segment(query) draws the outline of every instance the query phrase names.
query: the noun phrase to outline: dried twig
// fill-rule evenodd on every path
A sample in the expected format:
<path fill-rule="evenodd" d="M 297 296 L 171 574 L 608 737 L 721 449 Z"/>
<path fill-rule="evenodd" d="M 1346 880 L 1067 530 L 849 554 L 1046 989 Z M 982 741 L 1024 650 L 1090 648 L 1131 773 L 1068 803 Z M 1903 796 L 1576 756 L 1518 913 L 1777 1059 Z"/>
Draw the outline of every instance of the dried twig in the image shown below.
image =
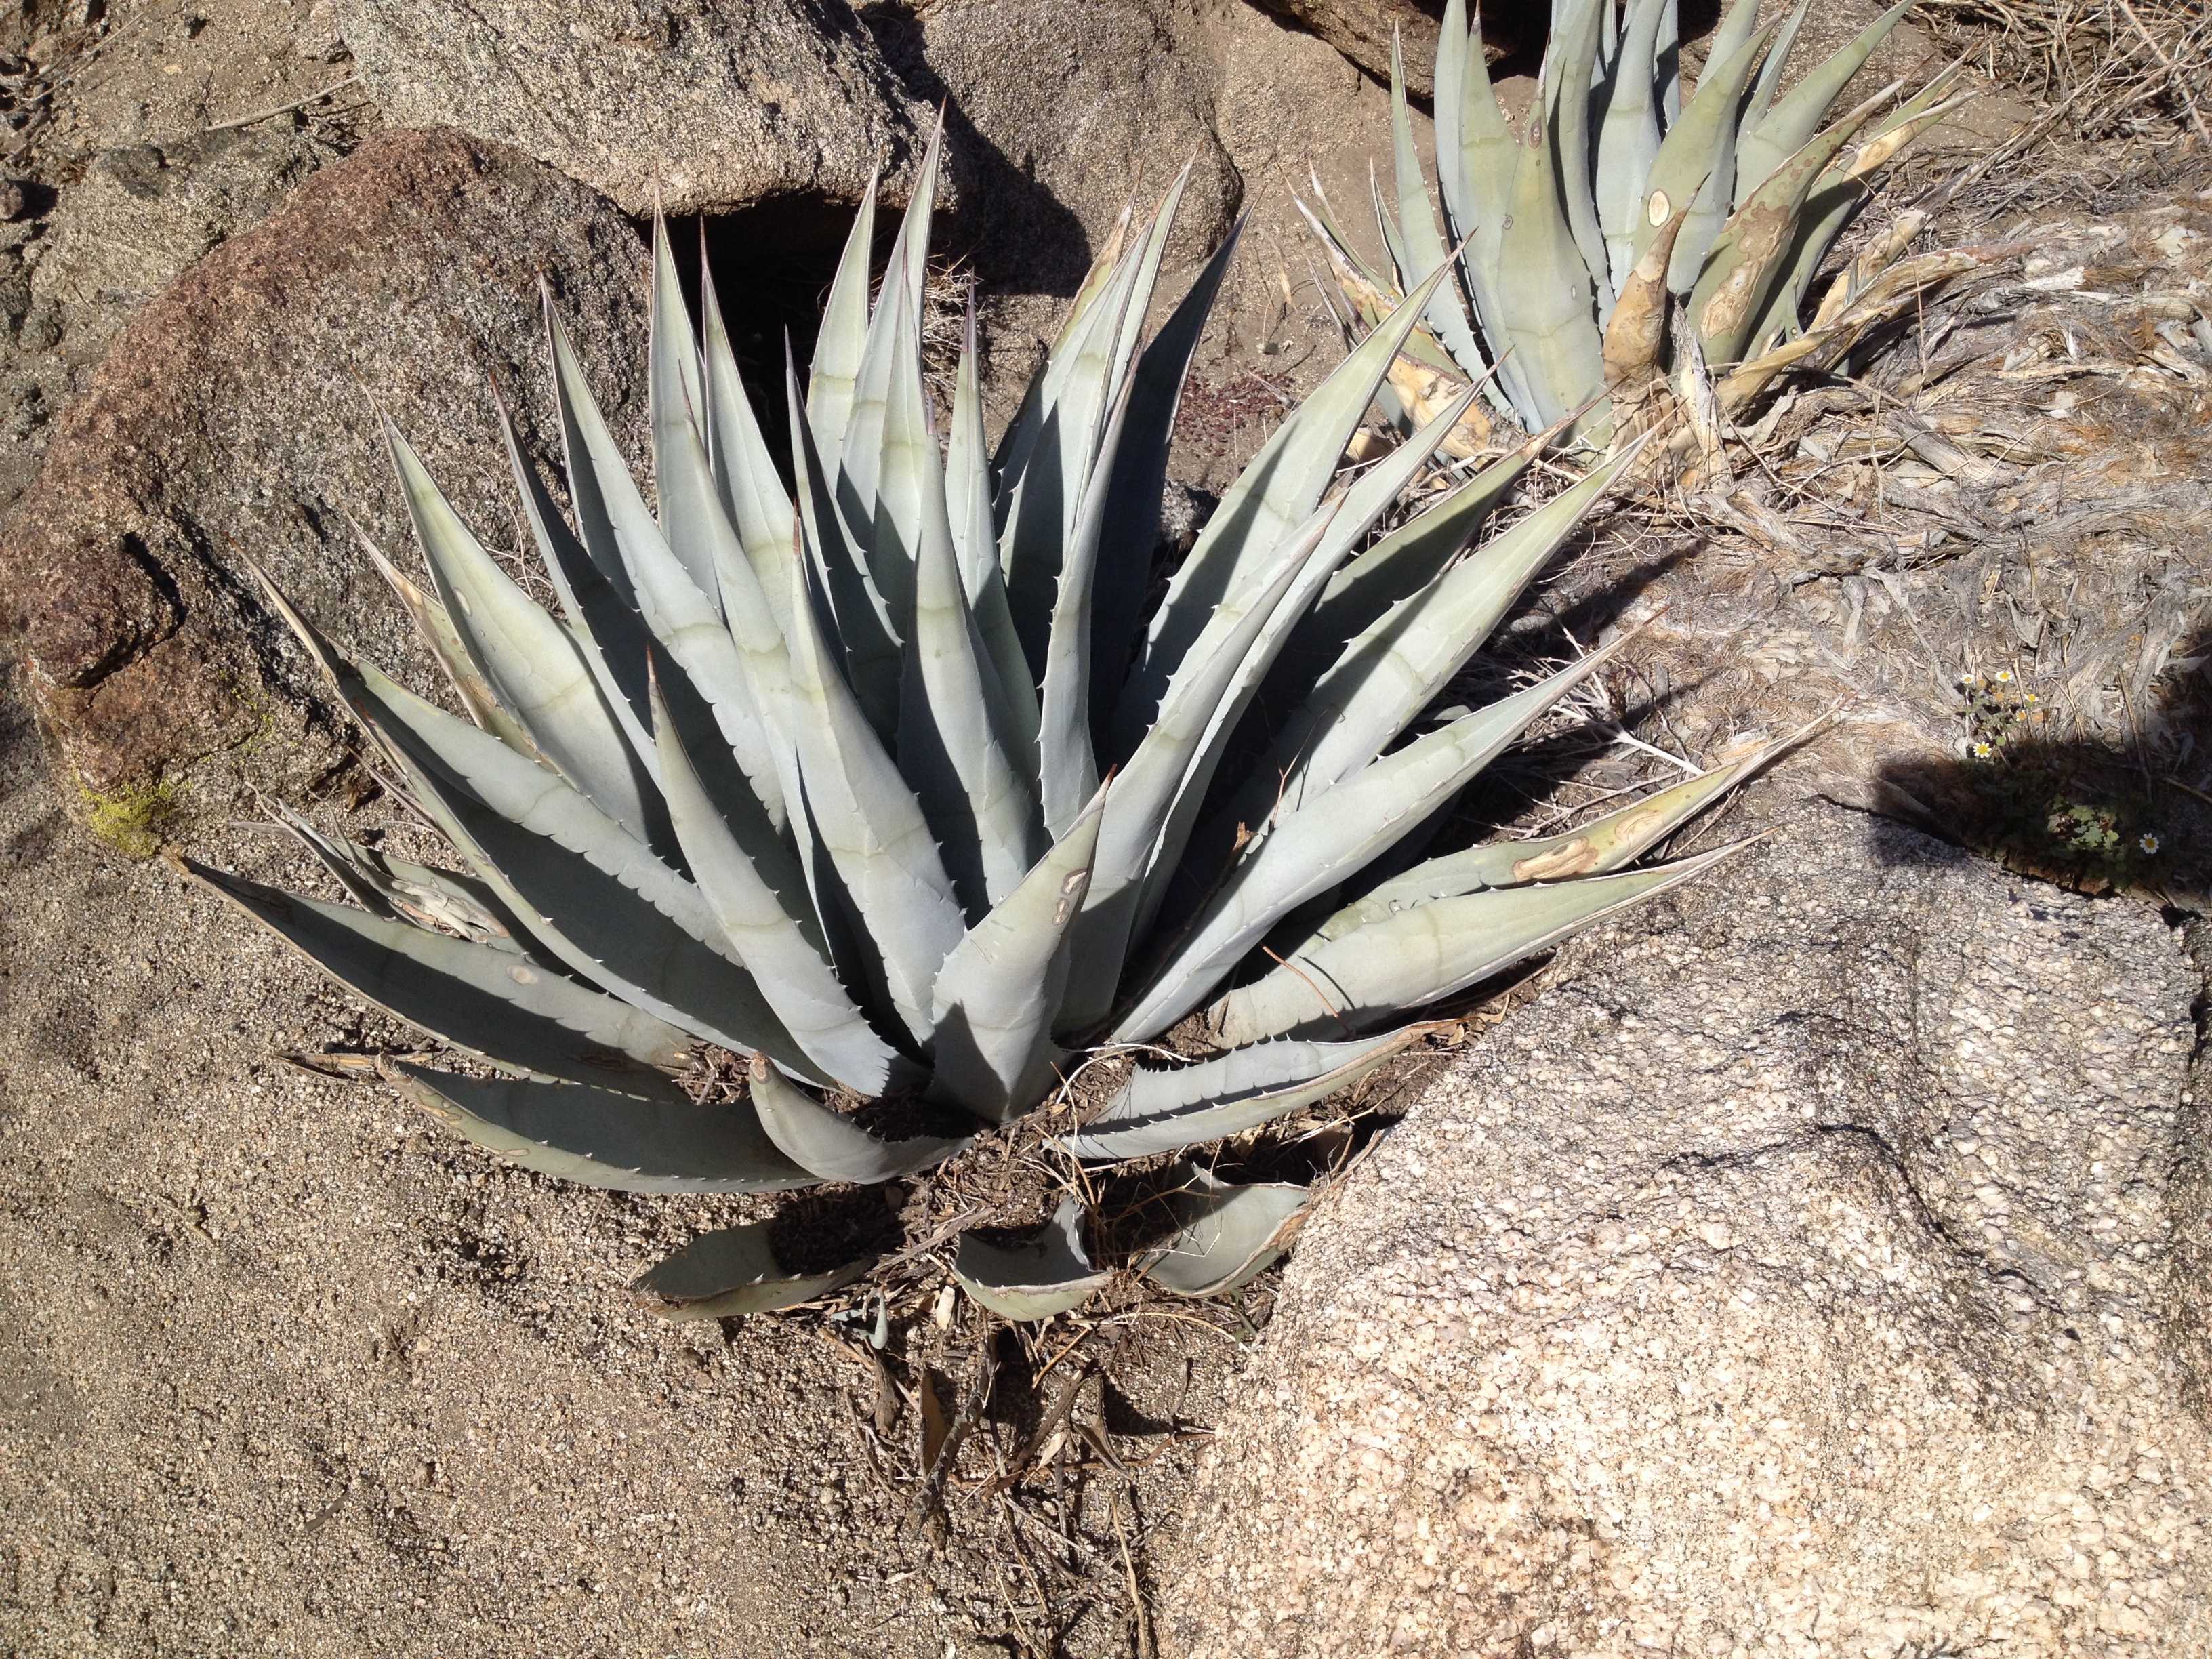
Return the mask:
<path fill-rule="evenodd" d="M 922 1489 L 909 1517 L 909 1529 L 918 1527 L 939 1507 L 944 1490 L 963 1444 L 980 1421 L 996 1374 L 996 1352 L 989 1321 L 985 1319 L 977 1367 L 963 1400 L 926 1474 Z"/>
<path fill-rule="evenodd" d="M 359 82 L 362 77 L 356 72 L 304 97 L 205 127 L 203 131 L 212 134 L 242 128 L 279 115 L 293 112 L 325 99 Z"/>

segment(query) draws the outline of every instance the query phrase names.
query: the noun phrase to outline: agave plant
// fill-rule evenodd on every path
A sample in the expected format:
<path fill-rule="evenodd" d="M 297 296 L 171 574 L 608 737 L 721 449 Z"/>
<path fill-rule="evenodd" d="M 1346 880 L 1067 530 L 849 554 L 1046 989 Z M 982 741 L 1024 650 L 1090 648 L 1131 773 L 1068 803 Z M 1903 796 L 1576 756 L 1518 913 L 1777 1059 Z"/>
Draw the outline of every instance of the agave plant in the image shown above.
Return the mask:
<path fill-rule="evenodd" d="M 1303 209 L 1327 249 L 1340 288 L 1367 326 L 1447 268 L 1453 280 L 1432 287 L 1391 387 L 1402 419 L 1419 420 L 1469 382 L 1479 384 L 1490 411 L 1531 432 L 1564 420 L 1593 443 L 1632 432 L 1668 369 L 1670 301 L 1685 305 L 1690 336 L 1705 363 L 1740 366 L 1724 400 L 1739 406 L 1803 351 L 1789 352 L 1762 372 L 1744 372 L 1800 337 L 1808 284 L 1868 194 L 1863 180 L 1965 100 L 1945 100 L 1954 73 L 1940 75 L 1879 122 L 1865 142 L 1846 149 L 1902 86 L 1889 85 L 1823 129 L 1831 106 L 1911 6 L 1904 0 L 1783 93 L 1784 66 L 1811 0 L 1800 2 L 1778 26 L 1754 27 L 1758 0 L 1737 0 L 1712 38 L 1705 72 L 1684 100 L 1675 1 L 1559 0 L 1533 103 L 1517 135 L 1498 102 L 1463 0 L 1448 0 L 1439 47 L 1434 110 L 1441 226 L 1420 168 L 1399 58 L 1393 53 L 1394 191 L 1373 186 L 1373 208 L 1395 280 L 1377 274 L 1352 249 L 1319 188 Z M 1855 267 L 1832 312 L 1817 320 L 1838 340 L 1856 336 L 1839 301 L 1889 306 L 1893 293 L 1863 294 L 1926 220 L 1889 239 L 1871 268 Z M 1489 414 L 1474 406 L 1448 449 L 1465 455 L 1494 447 Z"/>
<path fill-rule="evenodd" d="M 458 869 L 408 862 L 285 816 L 355 904 L 282 891 L 190 862 L 188 868 L 356 993 L 479 1063 L 458 1068 L 390 1060 L 387 1079 L 463 1136 L 526 1168 L 587 1185 L 648 1193 L 757 1193 L 914 1176 L 1047 1102 L 1085 1048 L 1146 1043 L 1207 1010 L 1221 1052 L 1186 1063 L 1141 1063 L 1103 1110 L 1059 1139 L 1068 1159 L 1100 1164 L 1174 1153 L 1263 1125 L 1359 1078 L 1422 1034 L 1418 1012 L 1603 916 L 1695 876 L 1719 854 L 1626 867 L 1758 762 L 1713 771 L 1565 837 L 1413 858 L 1475 774 L 1595 667 L 1603 653 L 1468 713 L 1423 716 L 1614 476 L 1605 466 L 1469 552 L 1469 540 L 1534 451 L 1473 471 L 1377 540 L 1369 533 L 1452 428 L 1465 395 L 1387 459 L 1340 485 L 1338 461 L 1442 273 L 1378 327 L 1272 435 L 1147 611 L 1162 482 L 1179 392 L 1234 237 L 1148 339 L 1142 333 L 1182 183 L 1100 258 L 995 452 L 986 444 L 971 313 L 941 450 L 919 352 L 935 147 L 870 303 L 872 188 L 851 230 L 805 383 L 787 366 L 787 473 L 780 470 L 739 379 L 710 281 L 694 329 L 662 228 L 653 250 L 649 398 L 657 514 L 635 485 L 548 301 L 552 374 L 574 518 L 563 514 L 501 410 L 508 459 L 557 615 L 534 603 L 455 512 L 397 430 L 386 434 L 429 578 L 421 586 L 377 557 L 454 685 L 465 720 L 348 656 L 270 586 L 270 597 L 358 718 L 401 793 L 452 845 Z M 1191 1174 L 1176 1199 L 1171 1234 L 1133 1265 L 1171 1292 L 1204 1295 L 1241 1283 L 1276 1250 L 1305 1193 Z M 677 1316 L 740 1315 L 822 1296 L 870 1264 L 793 1268 L 763 1223 L 707 1233 L 644 1275 L 640 1291 Z M 1105 1280 L 1071 1206 L 1026 1244 L 963 1238 L 954 1272 L 981 1304 L 1012 1318 L 1073 1307 Z M 678 1076 L 702 1045 L 745 1057 L 743 1097 L 702 1100 Z M 911 1103 L 896 1139 L 878 1102 Z"/>

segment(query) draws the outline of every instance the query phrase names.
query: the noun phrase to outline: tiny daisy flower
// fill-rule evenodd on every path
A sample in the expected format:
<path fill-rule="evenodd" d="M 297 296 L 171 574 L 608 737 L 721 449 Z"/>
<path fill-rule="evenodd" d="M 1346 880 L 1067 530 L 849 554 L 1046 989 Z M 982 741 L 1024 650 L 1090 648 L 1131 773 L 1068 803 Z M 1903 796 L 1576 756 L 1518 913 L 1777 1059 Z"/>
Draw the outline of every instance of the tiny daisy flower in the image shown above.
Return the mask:
<path fill-rule="evenodd" d="M 1977 758 L 1989 758 L 1994 752 L 1992 744 L 1986 741 L 1978 741 L 1972 744 L 1972 752 Z"/>
<path fill-rule="evenodd" d="M 2014 677 L 2010 670 L 1999 670 L 1993 677 L 1996 683 L 2002 684 L 2011 684 Z"/>
<path fill-rule="evenodd" d="M 2144 854 L 2155 854 L 2159 850 L 2161 844 L 2158 836 L 2151 833 L 2145 833 L 2138 839 L 2138 847 Z"/>

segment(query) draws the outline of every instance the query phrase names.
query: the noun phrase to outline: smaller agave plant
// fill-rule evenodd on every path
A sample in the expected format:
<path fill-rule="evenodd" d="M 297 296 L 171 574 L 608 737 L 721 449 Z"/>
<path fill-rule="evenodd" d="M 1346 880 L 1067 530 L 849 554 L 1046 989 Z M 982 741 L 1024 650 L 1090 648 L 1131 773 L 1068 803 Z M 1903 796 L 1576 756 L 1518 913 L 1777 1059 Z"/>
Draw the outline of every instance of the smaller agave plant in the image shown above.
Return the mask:
<path fill-rule="evenodd" d="M 1379 539 L 1369 532 L 1433 454 L 1472 393 L 1348 483 L 1337 465 L 1441 272 L 1361 344 L 1273 434 L 1150 606 L 1162 482 L 1180 389 L 1231 250 L 1224 246 L 1149 340 L 1142 333 L 1177 196 L 1098 262 L 995 453 L 985 442 L 972 318 L 940 449 L 920 349 L 934 145 L 871 305 L 872 190 L 850 235 L 805 383 L 787 368 L 787 474 L 777 466 L 738 375 L 710 281 L 696 330 L 657 229 L 648 386 L 658 512 L 647 508 L 548 302 L 552 371 L 573 518 L 562 511 L 502 413 L 509 462 L 556 613 L 526 596 L 387 424 L 390 451 L 430 577 L 426 588 L 375 556 L 454 685 L 463 719 L 349 657 L 271 586 L 269 596 L 361 722 L 400 796 L 451 843 L 453 867 L 411 862 L 284 816 L 355 903 L 334 903 L 185 861 L 188 869 L 361 996 L 450 1044 L 460 1066 L 386 1061 L 387 1080 L 474 1144 L 548 1176 L 635 1193 L 762 1193 L 914 1177 L 1051 1103 L 1085 1051 L 1127 1044 L 1149 1057 L 1089 1121 L 1053 1120 L 1071 1194 L 1083 1166 L 1164 1158 L 1257 1128 L 1346 1085 L 1422 1036 L 1416 1012 L 1704 869 L 1726 851 L 1628 868 L 1764 757 L 1693 777 L 1566 836 L 1414 857 L 1483 766 L 1595 669 L 1602 653 L 1482 707 L 1427 718 L 1431 705 L 1607 485 L 1616 461 L 1469 549 L 1534 448 L 1468 473 Z M 1173 1194 L 1167 1235 L 1129 1264 L 1169 1292 L 1207 1295 L 1239 1285 L 1273 1255 L 1309 1194 L 1293 1184 L 1231 1185 L 1194 1170 Z M 707 1232 L 643 1276 L 650 1305 L 679 1318 L 750 1314 L 821 1297 L 871 1261 L 789 1262 L 767 1221 Z M 1107 1281 L 1073 1199 L 1025 1243 L 963 1237 L 952 1270 L 977 1302 L 1006 1318 L 1043 1318 L 1075 1306 Z M 684 1085 L 702 1048 L 742 1056 L 745 1091 L 732 1100 Z M 1176 1026 L 1218 1052 L 1178 1062 L 1155 1041 Z"/>
<path fill-rule="evenodd" d="M 1927 222 L 1918 211 L 1905 214 L 1825 297 L 1809 342 L 1802 317 L 1810 285 L 1830 250 L 1869 195 L 1864 180 L 1966 100 L 1945 97 L 1956 71 L 1946 71 L 1876 123 L 1902 83 L 1887 87 L 1824 128 L 1831 106 L 1912 3 L 1892 9 L 1784 93 L 1783 73 L 1811 0 L 1802 0 L 1780 24 L 1754 27 L 1758 0 L 1738 0 L 1712 37 L 1705 72 L 1684 100 L 1674 0 L 1559 0 L 1535 95 L 1517 134 L 1496 98 L 1464 0 L 1448 0 L 1439 43 L 1434 110 L 1441 227 L 1419 166 L 1400 61 L 1393 46 L 1394 191 L 1372 188 L 1374 210 L 1395 280 L 1377 274 L 1353 250 L 1318 186 L 1303 210 L 1327 250 L 1340 288 L 1367 327 L 1446 268 L 1454 280 L 1432 287 L 1389 392 L 1403 420 L 1419 422 L 1471 380 L 1493 414 L 1529 432 L 1566 421 L 1577 436 L 1597 445 L 1643 429 L 1669 367 L 1670 301 L 1686 307 L 1689 337 L 1703 362 L 1733 368 L 1718 390 L 1731 412 L 1817 348 L 1839 349 L 1902 302 L 1899 289 L 1951 273 L 1940 260 L 1876 283 Z M 1496 448 L 1490 416 L 1472 406 L 1446 450 L 1463 455 Z"/>

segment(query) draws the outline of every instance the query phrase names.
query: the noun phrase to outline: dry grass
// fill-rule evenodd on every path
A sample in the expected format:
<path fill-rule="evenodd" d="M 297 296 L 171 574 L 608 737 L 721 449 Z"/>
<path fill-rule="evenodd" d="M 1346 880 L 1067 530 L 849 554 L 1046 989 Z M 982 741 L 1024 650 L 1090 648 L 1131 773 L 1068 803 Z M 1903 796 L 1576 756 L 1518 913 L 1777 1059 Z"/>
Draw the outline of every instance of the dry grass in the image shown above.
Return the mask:
<path fill-rule="evenodd" d="M 2212 146 L 2204 100 L 2212 60 L 2212 13 L 2197 0 L 1928 0 L 1920 19 L 1962 51 L 1993 80 L 2013 84 L 2046 106 L 2063 108 L 2069 128 L 2084 137 L 2132 137 L 2167 143 L 2188 133 Z"/>

